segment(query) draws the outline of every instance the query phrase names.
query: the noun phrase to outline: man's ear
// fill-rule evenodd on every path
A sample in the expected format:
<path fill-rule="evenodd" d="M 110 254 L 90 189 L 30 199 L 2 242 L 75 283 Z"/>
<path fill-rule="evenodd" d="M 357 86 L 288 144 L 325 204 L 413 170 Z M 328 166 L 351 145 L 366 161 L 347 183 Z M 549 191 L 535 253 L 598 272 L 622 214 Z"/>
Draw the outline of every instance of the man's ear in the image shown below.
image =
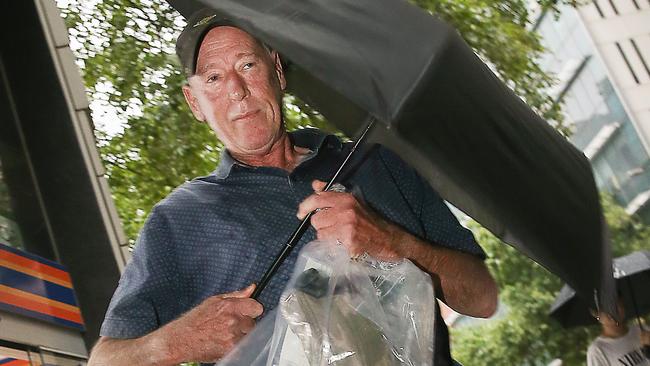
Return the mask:
<path fill-rule="evenodd" d="M 201 110 L 199 105 L 198 100 L 191 90 L 191 88 L 188 84 L 184 84 L 182 89 L 185 99 L 191 110 L 196 119 L 202 122 L 205 122 L 205 116 Z"/>
<path fill-rule="evenodd" d="M 274 64 L 275 71 L 282 91 L 283 90 L 284 91 L 286 87 L 286 81 L 282 64 L 279 54 L 277 51 L 273 50 L 271 54 Z"/>

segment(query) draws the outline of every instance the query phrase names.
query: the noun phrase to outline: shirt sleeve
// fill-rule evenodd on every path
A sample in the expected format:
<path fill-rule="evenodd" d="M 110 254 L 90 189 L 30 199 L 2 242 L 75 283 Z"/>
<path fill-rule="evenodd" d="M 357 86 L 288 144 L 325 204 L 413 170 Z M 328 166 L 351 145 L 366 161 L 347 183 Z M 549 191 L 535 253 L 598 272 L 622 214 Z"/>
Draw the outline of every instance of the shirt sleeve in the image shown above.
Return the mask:
<path fill-rule="evenodd" d="M 138 238 L 132 258 L 121 277 L 119 284 L 112 298 L 100 331 L 101 336 L 124 339 L 141 337 L 151 332 L 167 322 L 173 320 L 180 312 L 178 285 L 175 274 L 175 255 L 172 245 L 172 239 L 168 221 L 156 206 L 150 215 Z"/>
<path fill-rule="evenodd" d="M 474 255 L 482 259 L 486 258 L 485 252 L 476 241 L 471 231 L 462 226 L 445 202 L 426 180 L 394 153 L 386 148 L 381 148 L 380 155 L 389 171 L 402 190 L 405 198 L 409 201 L 412 208 L 418 216 L 424 231 L 424 239 L 435 244 Z"/>
<path fill-rule="evenodd" d="M 587 353 L 587 366 L 609 366 L 610 364 L 600 348 L 594 344 L 589 346 Z"/>

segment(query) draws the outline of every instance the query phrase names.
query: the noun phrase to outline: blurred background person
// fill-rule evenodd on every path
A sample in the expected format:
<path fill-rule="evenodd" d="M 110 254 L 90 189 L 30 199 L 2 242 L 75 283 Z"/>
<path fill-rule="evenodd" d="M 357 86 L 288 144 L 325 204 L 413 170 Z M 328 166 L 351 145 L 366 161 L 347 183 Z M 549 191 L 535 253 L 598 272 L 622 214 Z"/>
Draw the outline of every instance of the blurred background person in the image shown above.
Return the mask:
<path fill-rule="evenodd" d="M 591 314 L 595 317 L 600 324 L 602 329 L 601 333 L 590 345 L 587 352 L 587 366 L 636 366 L 641 365 L 646 366 L 650 366 L 650 360 L 648 357 L 648 349 L 650 349 L 650 331 L 642 329 L 641 323 L 628 326 L 624 321 L 619 322 L 604 312 L 598 312 L 591 309 Z M 621 298 L 619 297 L 618 305 L 619 319 L 625 319 L 625 310 Z"/>

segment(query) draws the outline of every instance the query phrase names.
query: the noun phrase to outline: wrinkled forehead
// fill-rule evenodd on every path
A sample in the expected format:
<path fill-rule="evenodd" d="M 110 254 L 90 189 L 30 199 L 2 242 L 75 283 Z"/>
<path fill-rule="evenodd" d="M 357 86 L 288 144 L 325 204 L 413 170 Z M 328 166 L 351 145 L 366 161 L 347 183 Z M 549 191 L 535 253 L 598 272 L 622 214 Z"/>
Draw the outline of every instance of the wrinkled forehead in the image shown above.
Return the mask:
<path fill-rule="evenodd" d="M 209 30 L 203 38 L 199 48 L 197 61 L 200 59 L 202 54 L 213 51 L 226 50 L 230 49 L 245 50 L 255 53 L 268 49 L 263 43 L 242 29 L 231 26 L 222 25 L 224 26 L 217 26 Z"/>

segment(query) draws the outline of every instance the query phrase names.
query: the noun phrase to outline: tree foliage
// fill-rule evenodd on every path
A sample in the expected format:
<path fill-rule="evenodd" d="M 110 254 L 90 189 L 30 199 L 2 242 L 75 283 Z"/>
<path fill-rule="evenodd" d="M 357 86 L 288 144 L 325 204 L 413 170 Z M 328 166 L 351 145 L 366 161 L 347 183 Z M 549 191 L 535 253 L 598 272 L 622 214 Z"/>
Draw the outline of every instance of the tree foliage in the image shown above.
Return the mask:
<path fill-rule="evenodd" d="M 548 312 L 558 292 L 563 284 L 557 277 L 512 248 L 503 243 L 486 230 L 475 225 L 473 230 L 477 239 L 488 254 L 487 265 L 499 285 L 500 293 L 500 300 L 507 310 L 505 317 L 487 322 L 483 325 L 456 329 L 452 333 L 454 356 L 461 362 L 468 365 L 546 365 L 554 359 L 561 358 L 564 365 L 584 365 L 586 361 L 586 351 L 589 344 L 600 332 L 599 326 L 565 329 L 548 316 Z M 642 223 L 636 218 L 629 215 L 609 197 L 603 197 L 602 201 L 606 218 L 611 232 L 613 256 L 618 257 L 640 249 L 647 249 L 650 238 L 650 227 Z"/>
<path fill-rule="evenodd" d="M 119 213 L 129 238 L 133 240 L 152 206 L 185 180 L 208 173 L 215 168 L 221 146 L 206 126 L 195 122 L 184 101 L 179 88 L 184 82 L 174 51 L 174 39 L 184 25 L 182 18 L 162 0 L 57 0 L 70 31 L 71 46 L 77 55 L 94 109 L 93 119 L 100 120 L 98 109 L 113 108 L 124 129 L 116 134 L 108 135 L 100 128 L 97 132 L 101 154 L 107 166 L 107 173 Z M 525 0 L 490 1 L 484 0 L 413 0 L 415 4 L 451 22 L 481 57 L 489 63 L 498 75 L 547 120 L 561 127 L 559 108 L 545 92 L 552 85 L 552 78 L 541 70 L 535 61 L 542 50 L 537 35 L 529 30 L 529 16 Z M 319 114 L 296 98 L 289 96 L 285 101 L 285 118 L 289 129 L 310 125 L 333 130 Z M 558 1 L 540 0 L 540 5 L 555 7 Z"/>

